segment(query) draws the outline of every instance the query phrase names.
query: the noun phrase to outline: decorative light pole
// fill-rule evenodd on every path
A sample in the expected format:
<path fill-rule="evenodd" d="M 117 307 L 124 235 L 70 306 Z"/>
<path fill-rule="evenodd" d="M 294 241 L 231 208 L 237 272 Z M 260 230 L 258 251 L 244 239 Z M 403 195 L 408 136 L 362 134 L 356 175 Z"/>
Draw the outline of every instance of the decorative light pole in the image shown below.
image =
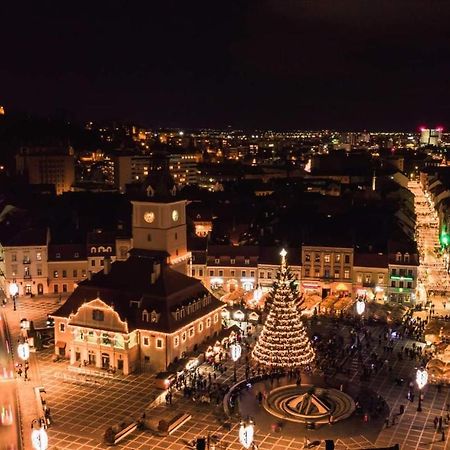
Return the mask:
<path fill-rule="evenodd" d="M 428 378 L 428 373 L 426 369 L 422 367 L 417 370 L 416 375 L 416 382 L 418 386 L 419 390 L 419 400 L 417 410 L 419 412 L 423 411 L 422 410 L 422 390 L 425 386 L 427 384 Z"/>
<path fill-rule="evenodd" d="M 18 349 L 17 349 L 19 357 L 24 361 L 26 361 L 29 359 L 30 353 L 29 344 L 26 342 L 25 342 L 18 345 Z"/>
<path fill-rule="evenodd" d="M 236 383 L 237 379 L 237 371 L 236 364 L 240 357 L 242 352 L 242 348 L 239 343 L 235 342 L 230 346 L 230 356 L 234 363 L 234 380 Z"/>
<path fill-rule="evenodd" d="M 31 424 L 31 428 L 32 430 L 31 434 L 31 438 L 33 449 L 38 450 L 47 450 L 48 446 L 48 436 L 46 431 L 44 427 L 39 419 L 34 419 Z"/>
<path fill-rule="evenodd" d="M 13 282 L 9 284 L 9 291 L 10 295 L 13 300 L 13 306 L 14 312 L 16 309 L 16 298 L 18 294 L 19 290 L 19 288 L 15 280 Z"/>
<path fill-rule="evenodd" d="M 250 419 L 246 421 L 241 421 L 239 429 L 239 439 L 241 444 L 245 449 L 249 449 L 252 446 L 254 437 L 254 422 Z"/>
<path fill-rule="evenodd" d="M 363 299 L 358 299 L 356 303 L 356 310 L 361 318 L 364 313 L 366 305 Z"/>

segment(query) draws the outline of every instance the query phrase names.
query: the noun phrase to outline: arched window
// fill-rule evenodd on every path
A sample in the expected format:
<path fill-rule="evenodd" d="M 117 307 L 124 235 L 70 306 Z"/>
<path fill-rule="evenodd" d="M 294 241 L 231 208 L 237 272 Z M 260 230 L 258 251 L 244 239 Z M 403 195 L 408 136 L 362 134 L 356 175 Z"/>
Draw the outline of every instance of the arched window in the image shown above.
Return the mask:
<path fill-rule="evenodd" d="M 142 313 L 142 321 L 144 322 L 148 322 L 149 320 L 149 315 L 147 311 L 148 310 L 144 310 Z"/>
<path fill-rule="evenodd" d="M 396 255 L 396 260 L 397 262 L 401 262 L 402 258 L 402 254 L 399 252 L 397 252 Z"/>
<path fill-rule="evenodd" d="M 110 246 L 106 247 L 106 252 L 112 252 L 112 248 L 113 247 Z"/>
<path fill-rule="evenodd" d="M 405 253 L 404 256 L 404 262 L 409 263 L 410 259 L 410 257 L 409 253 Z"/>
<path fill-rule="evenodd" d="M 97 249 L 95 247 L 91 247 L 91 253 L 94 253 L 92 254 L 97 253 Z"/>

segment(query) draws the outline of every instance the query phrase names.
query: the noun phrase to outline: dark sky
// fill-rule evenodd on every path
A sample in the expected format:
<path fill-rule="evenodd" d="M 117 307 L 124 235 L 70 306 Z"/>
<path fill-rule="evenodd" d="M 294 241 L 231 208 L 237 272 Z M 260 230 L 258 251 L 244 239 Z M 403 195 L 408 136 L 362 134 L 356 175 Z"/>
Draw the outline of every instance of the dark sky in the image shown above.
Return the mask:
<path fill-rule="evenodd" d="M 92 1 L 88 3 L 56 1 L 11 2 L 11 7 L 2 6 L 0 78 L 0 103 L 9 108 L 41 114 L 52 114 L 57 110 L 65 110 L 78 119 L 130 119 L 147 125 L 188 127 L 223 126 L 286 129 L 326 128 L 349 129 L 415 129 L 421 124 L 450 126 L 450 0 L 342 0 L 176 1 Z"/>

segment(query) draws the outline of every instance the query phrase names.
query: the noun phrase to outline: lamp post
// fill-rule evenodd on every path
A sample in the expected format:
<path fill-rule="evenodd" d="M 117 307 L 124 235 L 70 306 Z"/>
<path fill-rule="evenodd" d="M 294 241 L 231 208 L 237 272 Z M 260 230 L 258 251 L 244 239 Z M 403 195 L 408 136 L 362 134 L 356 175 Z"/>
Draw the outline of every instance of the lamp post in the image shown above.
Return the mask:
<path fill-rule="evenodd" d="M 428 378 L 428 373 L 426 369 L 422 367 L 417 370 L 416 375 L 416 382 L 418 386 L 419 390 L 419 400 L 417 410 L 419 412 L 423 411 L 422 410 L 422 390 L 425 386 L 427 384 Z"/>
<path fill-rule="evenodd" d="M 237 380 L 237 371 L 236 364 L 240 357 L 242 352 L 242 348 L 239 343 L 235 342 L 230 346 L 230 356 L 234 363 L 234 382 L 238 381 Z"/>
<path fill-rule="evenodd" d="M 19 289 L 19 288 L 14 279 L 13 281 L 9 286 L 9 291 L 10 295 L 13 300 L 13 306 L 14 312 L 16 309 L 16 296 L 18 295 Z"/>
<path fill-rule="evenodd" d="M 356 310 L 360 317 L 362 318 L 362 317 L 364 313 L 366 304 L 365 304 L 364 300 L 362 300 L 361 298 L 357 300 L 356 305 Z"/>
<path fill-rule="evenodd" d="M 46 431 L 40 419 L 34 419 L 31 424 L 31 428 L 32 430 L 31 434 L 31 438 L 33 449 L 38 450 L 47 450 L 48 446 L 48 436 Z"/>
<path fill-rule="evenodd" d="M 252 446 L 254 437 L 254 422 L 250 419 L 241 421 L 239 429 L 239 440 L 241 444 L 245 449 L 249 449 Z"/>

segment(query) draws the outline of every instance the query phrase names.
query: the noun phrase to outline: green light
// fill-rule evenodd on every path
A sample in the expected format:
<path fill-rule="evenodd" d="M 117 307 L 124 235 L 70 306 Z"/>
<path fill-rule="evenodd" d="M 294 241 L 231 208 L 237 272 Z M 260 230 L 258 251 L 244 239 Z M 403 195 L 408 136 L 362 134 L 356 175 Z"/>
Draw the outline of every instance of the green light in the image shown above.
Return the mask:
<path fill-rule="evenodd" d="M 442 229 L 440 236 L 440 240 L 442 248 L 443 247 L 447 247 L 450 243 L 450 237 L 446 230 L 446 229 L 445 225 Z"/>

